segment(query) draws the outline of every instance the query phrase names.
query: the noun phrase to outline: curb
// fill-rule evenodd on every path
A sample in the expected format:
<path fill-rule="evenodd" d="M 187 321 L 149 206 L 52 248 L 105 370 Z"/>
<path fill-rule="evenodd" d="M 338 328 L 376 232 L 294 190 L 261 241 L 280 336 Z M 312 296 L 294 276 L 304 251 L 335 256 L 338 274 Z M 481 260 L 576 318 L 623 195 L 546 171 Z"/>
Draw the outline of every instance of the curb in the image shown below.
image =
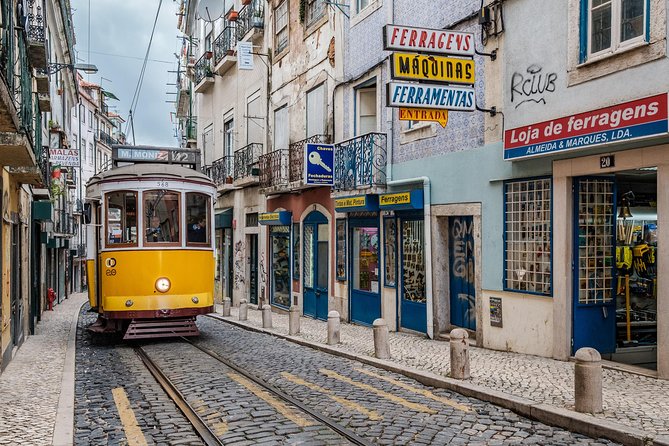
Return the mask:
<path fill-rule="evenodd" d="M 428 386 L 445 389 L 503 407 L 521 415 L 544 423 L 595 438 L 602 437 L 625 445 L 636 446 L 669 446 L 669 436 L 659 436 L 612 421 L 537 402 L 532 400 L 484 387 L 470 382 L 458 380 L 400 365 L 389 361 L 347 352 L 298 337 L 282 334 L 210 313 L 209 317 L 251 331 L 266 334 L 337 356 L 342 357 L 406 376 Z"/>

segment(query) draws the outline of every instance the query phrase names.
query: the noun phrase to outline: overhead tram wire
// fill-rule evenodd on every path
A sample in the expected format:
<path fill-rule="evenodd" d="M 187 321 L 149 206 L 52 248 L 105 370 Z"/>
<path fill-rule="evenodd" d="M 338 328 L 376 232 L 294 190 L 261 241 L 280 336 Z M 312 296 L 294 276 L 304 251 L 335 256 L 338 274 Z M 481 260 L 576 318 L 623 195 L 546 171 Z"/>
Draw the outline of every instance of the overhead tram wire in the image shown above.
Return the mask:
<path fill-rule="evenodd" d="M 153 39 L 163 0 L 160 0 L 155 17 L 149 42 L 138 81 L 129 111 L 129 118 L 126 124 L 126 130 L 125 132 L 127 135 L 129 126 L 132 124 L 133 136 L 133 144 L 135 144 L 134 133 L 134 127 L 133 114 L 136 114 L 136 109 L 140 94 L 148 60 Z"/>

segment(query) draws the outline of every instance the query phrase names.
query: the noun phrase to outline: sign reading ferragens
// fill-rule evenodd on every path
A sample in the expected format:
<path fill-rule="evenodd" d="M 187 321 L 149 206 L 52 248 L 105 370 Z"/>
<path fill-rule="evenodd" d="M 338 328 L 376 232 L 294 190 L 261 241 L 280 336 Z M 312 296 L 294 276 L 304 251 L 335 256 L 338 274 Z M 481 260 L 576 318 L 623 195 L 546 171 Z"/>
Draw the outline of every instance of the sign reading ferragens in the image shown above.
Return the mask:
<path fill-rule="evenodd" d="M 417 28 L 393 25 L 386 25 L 384 28 L 384 50 L 399 50 L 439 54 L 474 56 L 475 52 L 475 41 L 473 33 L 447 30 L 440 30 Z"/>
<path fill-rule="evenodd" d="M 668 106 L 667 93 L 653 96 L 608 107 L 516 128 L 505 131 L 504 144 L 504 160 L 511 160 L 543 155 L 570 150 L 661 134 L 668 132 Z"/>

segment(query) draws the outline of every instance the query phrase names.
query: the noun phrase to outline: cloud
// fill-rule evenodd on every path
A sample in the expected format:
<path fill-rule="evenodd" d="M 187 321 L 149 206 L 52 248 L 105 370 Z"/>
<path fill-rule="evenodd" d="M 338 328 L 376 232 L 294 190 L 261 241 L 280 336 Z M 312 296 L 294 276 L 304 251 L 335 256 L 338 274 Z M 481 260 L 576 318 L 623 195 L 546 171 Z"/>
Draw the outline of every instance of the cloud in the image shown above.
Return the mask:
<path fill-rule="evenodd" d="M 108 100 L 108 105 L 126 120 L 138 81 L 156 13 L 160 0 L 72 0 L 73 15 L 78 62 L 93 63 L 99 68 L 98 74 L 85 76 L 89 81 L 99 83 L 118 97 L 120 101 Z M 174 62 L 170 64 L 154 61 L 148 61 L 138 103 L 134 113 L 135 140 L 137 144 L 177 146 L 170 114 L 174 109 L 174 104 L 165 102 L 175 100 L 175 95 L 167 95 L 168 91 L 174 92 L 176 87 L 165 84 L 175 83 L 176 73 L 168 73 L 177 69 L 177 63 L 173 53 L 178 52 L 176 5 L 172 0 L 163 0 L 150 52 L 149 59 Z M 129 128 L 128 136 L 132 142 L 132 132 Z"/>

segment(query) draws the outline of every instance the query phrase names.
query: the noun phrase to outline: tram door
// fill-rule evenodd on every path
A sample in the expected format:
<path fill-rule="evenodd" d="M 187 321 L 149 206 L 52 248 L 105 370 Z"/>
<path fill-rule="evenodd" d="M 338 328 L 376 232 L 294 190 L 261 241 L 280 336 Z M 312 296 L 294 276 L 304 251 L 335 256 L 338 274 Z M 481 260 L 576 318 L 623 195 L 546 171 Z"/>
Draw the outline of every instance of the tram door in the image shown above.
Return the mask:
<path fill-rule="evenodd" d="M 249 302 L 256 305 L 258 301 L 258 234 L 251 234 L 249 237 L 250 257 L 249 259 L 250 263 L 249 286 Z"/>
<path fill-rule="evenodd" d="M 326 217 L 318 211 L 312 211 L 304 221 L 304 253 L 304 315 L 327 321 L 328 305 L 328 290 L 329 276 L 328 272 L 329 262 L 329 227 Z"/>

